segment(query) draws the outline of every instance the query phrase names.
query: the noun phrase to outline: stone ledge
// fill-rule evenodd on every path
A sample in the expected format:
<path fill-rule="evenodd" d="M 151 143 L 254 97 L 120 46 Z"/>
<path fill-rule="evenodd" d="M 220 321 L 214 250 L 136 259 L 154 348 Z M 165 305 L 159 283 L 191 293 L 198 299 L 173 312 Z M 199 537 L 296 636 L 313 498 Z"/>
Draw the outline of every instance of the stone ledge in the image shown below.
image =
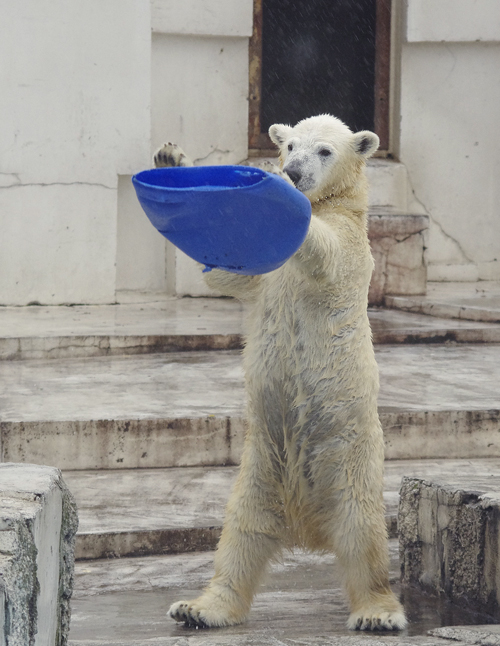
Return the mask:
<path fill-rule="evenodd" d="M 237 4 L 230 0 L 193 0 L 181 3 L 176 0 L 151 0 L 151 14 L 152 32 L 158 33 L 188 36 L 202 36 L 213 37 L 217 36 L 230 37 L 250 37 L 252 33 L 253 8 L 251 0 L 241 0 Z"/>
<path fill-rule="evenodd" d="M 370 239 L 376 239 L 388 237 L 394 237 L 399 240 L 414 234 L 426 231 L 429 227 L 429 217 L 425 215 L 404 213 L 387 208 L 381 207 L 372 207 L 369 211 L 369 235 Z"/>
<path fill-rule="evenodd" d="M 428 216 L 421 215 L 405 214 L 387 209 L 380 208 L 370 210 L 368 224 L 368 234 L 375 264 L 369 291 L 369 305 L 381 305 L 387 295 L 413 295 L 426 294 L 427 272 L 424 254 L 426 246 L 426 237 L 429 224 Z"/>
<path fill-rule="evenodd" d="M 433 593 L 444 596 L 452 602 L 487 614 L 496 620 L 500 619 L 500 576 L 499 557 L 500 515 L 500 477 L 483 477 L 477 476 L 461 477 L 457 475 L 452 481 L 444 482 L 405 477 L 401 485 L 399 513 L 400 553 L 402 583 L 417 585 Z"/>
<path fill-rule="evenodd" d="M 71 336 L 23 337 L 0 338 L 0 360 L 47 359 L 58 359 L 87 357 L 133 355 L 187 351 L 233 350 L 243 348 L 242 334 L 183 334 L 167 335 L 137 335 L 133 336 L 119 335 L 75 335 Z"/>
<path fill-rule="evenodd" d="M 0 422 L 1 454 L 4 460 L 50 465 L 66 470 L 182 467 L 203 466 L 228 466 L 240 463 L 246 425 L 243 408 L 238 415 L 219 416 L 112 419 L 103 419 L 27 422 Z M 380 406 L 378 410 L 384 433 L 386 448 L 386 459 L 483 458 L 500 456 L 500 409 L 458 410 L 443 410 L 407 409 L 400 406 Z"/>
<path fill-rule="evenodd" d="M 64 646 L 67 642 L 70 618 L 70 601 L 73 583 L 75 537 L 78 523 L 75 503 L 62 479 L 60 470 L 49 467 L 6 463 L 0 465 L 0 578 L 4 594 L 3 615 L 0 630 L 9 646 Z"/>

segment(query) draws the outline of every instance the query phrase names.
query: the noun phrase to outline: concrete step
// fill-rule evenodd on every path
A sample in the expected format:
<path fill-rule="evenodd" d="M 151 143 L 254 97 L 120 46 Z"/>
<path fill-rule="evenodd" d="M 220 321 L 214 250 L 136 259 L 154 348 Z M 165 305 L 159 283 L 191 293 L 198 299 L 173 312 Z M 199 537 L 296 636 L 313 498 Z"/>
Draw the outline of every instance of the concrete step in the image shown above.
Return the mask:
<path fill-rule="evenodd" d="M 241 347 L 244 315 L 244 307 L 234 299 L 204 298 L 163 298 L 144 295 L 144 302 L 93 306 L 56 306 L 0 307 L 0 360 L 53 359 L 141 354 L 176 351 L 232 349 Z M 375 343 L 499 342 L 500 338 L 500 325 L 451 320 L 391 310 L 371 309 L 369 313 Z"/>
<path fill-rule="evenodd" d="M 78 505 L 80 524 L 77 536 L 76 559 L 92 559 L 186 552 L 214 549 L 219 538 L 227 500 L 237 473 L 237 467 L 192 467 L 188 468 L 85 471 L 64 471 L 63 476 Z M 385 470 L 384 499 L 386 504 L 386 517 L 389 533 L 393 537 L 397 535 L 397 512 L 402 475 L 426 478 L 449 478 L 460 472 L 462 478 L 488 478 L 500 476 L 500 458 L 457 460 L 402 460 L 386 461 Z"/>
<path fill-rule="evenodd" d="M 82 357 L 125 355 L 190 350 L 210 350 L 239 348 L 241 344 L 243 306 L 237 300 L 221 298 L 194 299 L 190 298 L 177 299 L 154 295 L 144 295 L 143 302 L 123 303 L 113 305 L 0 307 L 0 359 L 8 360 L 29 359 L 54 359 Z"/>
<path fill-rule="evenodd" d="M 385 296 L 385 303 L 387 307 L 444 318 L 466 320 L 481 322 L 500 322 L 500 281 L 481 281 L 473 283 L 427 283 L 427 294 L 423 296 Z"/>
<path fill-rule="evenodd" d="M 324 634 L 344 636 L 348 634 L 344 627 L 349 611 L 341 585 L 341 578 L 335 558 L 329 555 L 320 556 L 298 552 L 294 554 L 285 554 L 282 561 L 271 566 L 269 576 L 257 595 L 248 621 L 243 625 L 217 630 L 187 630 L 165 615 L 169 605 L 178 599 L 196 597 L 213 573 L 213 553 L 199 553 L 149 558 L 127 559 L 93 562 L 82 562 L 77 565 L 72 603 L 72 618 L 69 642 L 75 645 L 86 640 L 96 640 L 100 643 L 150 643 L 146 640 L 163 640 L 155 643 L 184 646 L 214 644 L 274 645 L 279 646 L 286 636 L 298 638 Z M 394 541 L 391 546 L 391 576 L 394 581 L 398 575 L 397 547 Z"/>
<path fill-rule="evenodd" d="M 134 468 L 235 464 L 239 461 L 244 433 L 245 393 L 240 353 L 235 351 L 192 352 L 78 359 L 0 362 L 0 408 L 1 460 L 51 465 L 64 469 Z M 387 457 L 391 459 L 438 457 L 484 457 L 500 455 L 500 398 L 498 392 L 500 377 L 500 345 L 383 345 L 375 346 L 381 381 L 379 410 L 386 437 Z"/>
<path fill-rule="evenodd" d="M 497 644 L 498 626 L 485 626 L 489 619 L 409 588 L 402 590 L 397 582 L 399 578 L 398 545 L 395 539 L 390 544 L 390 575 L 392 586 L 402 599 L 409 619 L 409 627 L 400 634 L 374 633 L 361 634 L 345 631 L 348 609 L 337 562 L 331 555 L 318 555 L 301 552 L 285 553 L 280 562 L 271 565 L 267 579 L 256 596 L 249 618 L 243 625 L 228 628 L 205 630 L 188 629 L 173 622 L 165 613 L 172 602 L 197 596 L 213 574 L 213 553 L 202 553 L 80 562 L 76 564 L 69 646 L 367 646 L 463 646 L 467 644 Z M 440 626 L 461 626 L 464 631 L 467 624 L 467 632 L 459 634 L 460 628 L 444 630 Z M 440 638 L 438 634 L 448 634 L 451 641 Z M 435 633 L 431 636 L 427 634 L 430 629 Z"/>

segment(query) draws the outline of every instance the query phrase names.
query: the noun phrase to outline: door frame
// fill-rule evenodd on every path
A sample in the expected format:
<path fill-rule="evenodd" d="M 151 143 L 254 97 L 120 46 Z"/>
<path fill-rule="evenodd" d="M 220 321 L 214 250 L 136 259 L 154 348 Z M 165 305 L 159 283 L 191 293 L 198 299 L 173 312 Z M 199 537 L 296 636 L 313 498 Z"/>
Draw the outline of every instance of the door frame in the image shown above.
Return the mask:
<path fill-rule="evenodd" d="M 394 21 L 392 14 L 392 0 L 376 0 L 375 74 L 374 92 L 375 96 L 374 107 L 374 128 L 380 139 L 380 146 L 377 156 L 391 156 L 391 125 L 390 121 L 391 87 L 391 25 Z M 264 0 L 254 0 L 254 7 L 253 30 L 249 43 L 249 156 L 268 156 L 277 149 L 270 139 L 267 133 L 262 133 L 260 125 L 260 108 L 262 92 L 262 42 L 263 4 Z"/>

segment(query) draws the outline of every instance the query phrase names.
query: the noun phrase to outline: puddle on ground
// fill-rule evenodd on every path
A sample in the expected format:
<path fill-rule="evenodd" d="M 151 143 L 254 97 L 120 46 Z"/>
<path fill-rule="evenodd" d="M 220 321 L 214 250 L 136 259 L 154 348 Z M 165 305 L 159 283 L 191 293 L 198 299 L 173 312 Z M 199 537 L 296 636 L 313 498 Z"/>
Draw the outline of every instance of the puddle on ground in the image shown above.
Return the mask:
<path fill-rule="evenodd" d="M 426 634 L 428 630 L 439 627 L 450 626 L 481 625 L 493 623 L 497 623 L 487 615 L 478 613 L 470 609 L 455 605 L 444 599 L 423 592 L 417 588 L 409 587 L 400 591 L 400 598 L 406 610 L 409 621 L 409 627 L 405 632 L 409 635 L 421 635 Z"/>

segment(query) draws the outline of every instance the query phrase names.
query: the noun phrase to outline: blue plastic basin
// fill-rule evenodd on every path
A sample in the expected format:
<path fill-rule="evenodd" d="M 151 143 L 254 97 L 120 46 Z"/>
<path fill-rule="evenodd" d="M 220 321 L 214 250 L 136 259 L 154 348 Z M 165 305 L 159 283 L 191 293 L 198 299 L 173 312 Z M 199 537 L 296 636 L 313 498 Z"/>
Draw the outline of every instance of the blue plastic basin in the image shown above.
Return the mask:
<path fill-rule="evenodd" d="M 210 269 L 217 268 L 245 275 L 262 274 L 278 268 L 299 248 L 306 236 L 311 216 L 311 203 L 303 194 L 278 176 L 255 168 L 240 166 L 206 166 L 182 168 L 162 168 L 143 171 L 132 178 L 140 204 L 157 230 L 185 253 Z"/>

